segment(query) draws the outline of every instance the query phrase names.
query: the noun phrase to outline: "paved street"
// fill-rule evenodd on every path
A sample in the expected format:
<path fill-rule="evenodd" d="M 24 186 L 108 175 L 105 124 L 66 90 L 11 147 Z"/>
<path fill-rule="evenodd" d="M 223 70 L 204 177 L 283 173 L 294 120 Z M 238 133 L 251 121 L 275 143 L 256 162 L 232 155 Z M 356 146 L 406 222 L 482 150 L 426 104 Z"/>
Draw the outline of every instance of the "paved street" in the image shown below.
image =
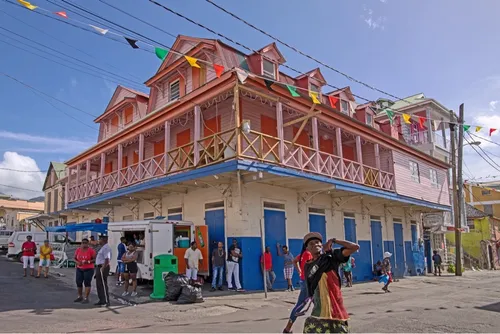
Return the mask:
<path fill-rule="evenodd" d="M 298 293 L 274 292 L 264 301 L 262 293 L 216 297 L 207 296 L 205 303 L 190 305 L 176 305 L 162 302 L 141 304 L 135 306 L 123 305 L 115 299 L 112 308 L 96 308 L 72 303 L 76 292 L 67 279 L 52 276 L 48 279 L 22 278 L 22 266 L 0 258 L 0 319 L 2 332 L 86 332 L 91 331 L 108 332 L 280 332 Z M 345 300 L 352 317 L 351 322 L 353 332 L 496 332 L 500 327 L 500 272 L 467 272 L 464 277 L 422 277 L 406 279 L 394 284 L 392 294 L 384 294 L 377 283 L 358 284 L 351 289 L 345 289 Z M 295 332 L 301 332 L 303 318 L 296 323 Z"/>

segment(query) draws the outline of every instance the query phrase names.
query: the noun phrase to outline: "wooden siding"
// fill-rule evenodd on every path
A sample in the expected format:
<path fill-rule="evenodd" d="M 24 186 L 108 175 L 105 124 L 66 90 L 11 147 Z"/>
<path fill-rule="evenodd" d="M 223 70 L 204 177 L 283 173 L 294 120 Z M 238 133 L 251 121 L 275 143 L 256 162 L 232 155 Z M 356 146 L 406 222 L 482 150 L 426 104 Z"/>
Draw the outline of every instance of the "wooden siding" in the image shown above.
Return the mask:
<path fill-rule="evenodd" d="M 435 167 L 431 167 L 427 164 L 416 158 L 396 151 L 393 151 L 395 181 L 396 187 L 396 192 L 399 194 L 416 198 L 435 203 L 446 205 L 450 205 L 448 177 L 447 170 Z M 413 161 L 419 164 L 420 184 L 412 180 L 409 165 L 409 161 Z M 429 173 L 431 168 L 437 171 L 439 187 L 437 188 L 431 184 Z"/>

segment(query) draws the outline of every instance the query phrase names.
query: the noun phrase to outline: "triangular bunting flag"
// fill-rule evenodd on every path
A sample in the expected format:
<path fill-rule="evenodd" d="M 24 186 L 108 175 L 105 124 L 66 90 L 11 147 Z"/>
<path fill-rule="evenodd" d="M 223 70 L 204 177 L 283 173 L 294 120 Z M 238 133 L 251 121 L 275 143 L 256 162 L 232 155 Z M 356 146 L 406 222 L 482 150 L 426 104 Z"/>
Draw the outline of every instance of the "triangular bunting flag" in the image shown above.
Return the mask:
<path fill-rule="evenodd" d="M 425 129 L 424 123 L 425 123 L 426 118 L 424 117 L 419 117 L 419 125 L 420 129 Z"/>
<path fill-rule="evenodd" d="M 197 63 L 197 61 L 198 59 L 192 57 L 186 56 L 184 56 L 186 60 L 187 60 L 191 67 L 200 68 L 201 68 Z"/>
<path fill-rule="evenodd" d="M 385 109 L 385 111 L 389 119 L 390 125 L 393 125 L 394 117 L 394 112 L 390 109 Z"/>
<path fill-rule="evenodd" d="M 442 122 L 441 120 L 435 120 L 434 123 L 435 129 L 438 130 Z"/>
<path fill-rule="evenodd" d="M 489 132 L 489 136 L 492 136 L 493 132 L 494 132 L 498 129 L 492 128 L 490 128 Z"/>
<path fill-rule="evenodd" d="M 33 10 L 39 7 L 35 6 L 28 2 L 23 0 L 18 0 L 18 2 L 27 8 L 31 10 Z"/>
<path fill-rule="evenodd" d="M 472 126 L 468 125 L 463 125 L 463 129 L 466 133 L 470 128 Z"/>
<path fill-rule="evenodd" d="M 103 35 L 104 35 L 109 31 L 108 29 L 104 29 L 93 25 L 88 25 L 91 27 Z"/>
<path fill-rule="evenodd" d="M 67 13 L 63 11 L 58 11 L 60 12 L 55 12 L 55 14 L 62 17 L 67 19 L 68 18 Z"/>
<path fill-rule="evenodd" d="M 411 124 L 410 120 L 411 118 L 412 117 L 408 114 L 402 114 L 402 117 L 405 123 L 410 124 Z"/>
<path fill-rule="evenodd" d="M 168 54 L 169 51 L 168 50 L 156 47 L 155 48 L 155 53 L 158 58 L 162 60 L 164 60 Z"/>
<path fill-rule="evenodd" d="M 328 96 L 329 101 L 332 108 L 336 109 L 337 108 L 336 105 L 338 101 L 338 98 L 332 96 Z"/>
<path fill-rule="evenodd" d="M 475 132 L 477 132 L 481 131 L 482 127 L 480 126 L 476 126 L 475 128 Z"/>
<path fill-rule="evenodd" d="M 224 66 L 216 64 L 213 64 L 213 67 L 216 74 L 217 78 L 220 78 L 222 74 L 224 71 Z"/>
<path fill-rule="evenodd" d="M 248 77 L 248 73 L 242 70 L 237 69 L 236 72 L 238 79 L 240 81 L 243 85 Z"/>
<path fill-rule="evenodd" d="M 293 97 L 300 97 L 300 94 L 299 94 L 294 86 L 286 85 L 286 86 L 288 89 L 290 93 Z"/>
<path fill-rule="evenodd" d="M 321 104 L 321 103 L 318 98 L 318 93 L 310 91 L 309 94 L 309 95 L 311 98 L 314 104 Z"/>
<path fill-rule="evenodd" d="M 132 39 L 125 37 L 126 41 L 129 43 L 132 48 L 136 49 L 140 48 L 136 45 L 137 41 L 137 40 Z"/>
<path fill-rule="evenodd" d="M 268 90 L 273 90 L 272 87 L 272 86 L 274 83 L 273 81 L 265 79 L 264 81 L 266 86 Z"/>

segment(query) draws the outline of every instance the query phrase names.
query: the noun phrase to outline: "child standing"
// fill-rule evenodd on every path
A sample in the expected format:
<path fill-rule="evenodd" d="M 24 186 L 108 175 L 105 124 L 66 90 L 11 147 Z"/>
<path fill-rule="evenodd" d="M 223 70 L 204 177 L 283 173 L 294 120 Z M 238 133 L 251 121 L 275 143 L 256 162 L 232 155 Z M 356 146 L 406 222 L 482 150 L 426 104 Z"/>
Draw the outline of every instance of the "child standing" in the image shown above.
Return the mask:
<path fill-rule="evenodd" d="M 442 261 L 441 257 L 435 249 L 433 252 L 433 254 L 432 259 L 434 263 L 434 276 L 436 276 L 439 271 L 439 276 L 441 276 L 441 269 Z"/>
<path fill-rule="evenodd" d="M 344 276 L 346 280 L 346 287 L 352 287 L 352 269 L 355 268 L 355 260 L 351 255 L 348 260 L 341 267 L 344 274 Z"/>
<path fill-rule="evenodd" d="M 383 288 L 381 289 L 386 292 L 390 292 L 389 288 L 388 290 L 389 284 L 393 281 L 392 278 L 392 271 L 390 259 L 393 253 L 387 252 L 384 253 L 384 258 L 382 262 L 382 268 L 383 278 L 380 279 L 379 282 L 383 281 L 385 284 Z"/>

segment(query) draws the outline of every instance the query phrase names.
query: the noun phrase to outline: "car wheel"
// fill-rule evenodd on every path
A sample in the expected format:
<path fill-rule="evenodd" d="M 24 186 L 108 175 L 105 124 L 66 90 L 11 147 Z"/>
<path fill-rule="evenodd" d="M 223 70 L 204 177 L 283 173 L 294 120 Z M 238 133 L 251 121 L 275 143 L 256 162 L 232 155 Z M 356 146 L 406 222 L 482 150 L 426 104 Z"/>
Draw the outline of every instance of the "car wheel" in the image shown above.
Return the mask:
<path fill-rule="evenodd" d="M 21 263 L 23 262 L 23 259 L 22 252 L 18 253 L 20 254 L 17 254 L 16 260 Z"/>

